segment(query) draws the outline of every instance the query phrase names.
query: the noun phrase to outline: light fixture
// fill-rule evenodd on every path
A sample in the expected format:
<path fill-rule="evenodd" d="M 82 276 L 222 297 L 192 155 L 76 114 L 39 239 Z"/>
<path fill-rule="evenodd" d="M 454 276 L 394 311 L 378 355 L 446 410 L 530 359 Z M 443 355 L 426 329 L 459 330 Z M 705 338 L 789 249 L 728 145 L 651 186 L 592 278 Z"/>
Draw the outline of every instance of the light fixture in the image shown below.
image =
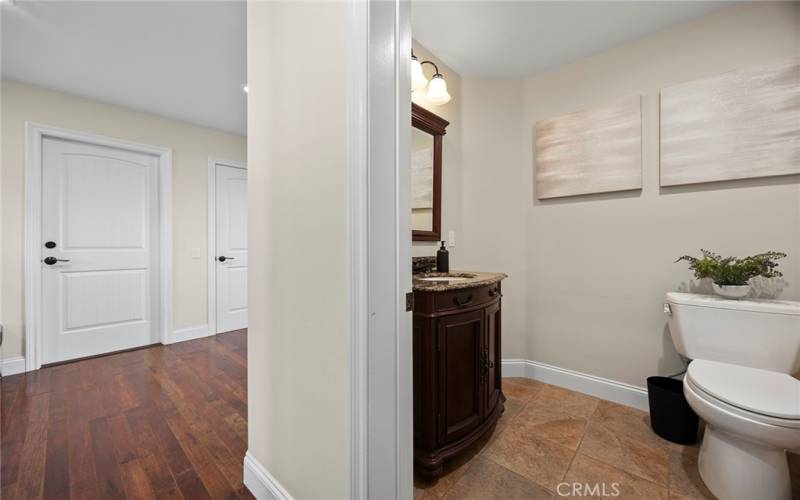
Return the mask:
<path fill-rule="evenodd" d="M 450 101 L 451 97 L 447 90 L 446 83 L 442 75 L 437 73 L 433 77 L 429 83 L 426 98 L 430 103 L 437 105 L 441 105 Z"/>
<path fill-rule="evenodd" d="M 427 93 L 424 94 L 427 101 L 432 104 L 437 105 L 441 105 L 450 101 L 451 97 L 447 90 L 446 82 L 435 63 L 431 61 L 424 61 L 420 62 L 414 54 L 412 48 L 411 77 L 412 97 L 420 96 L 427 85 Z M 428 63 L 434 67 L 435 73 L 429 82 L 425 76 L 421 66 Z"/>
<path fill-rule="evenodd" d="M 244 84 L 242 88 L 242 90 L 246 93 L 250 92 L 249 91 L 248 86 L 247 84 Z"/>
<path fill-rule="evenodd" d="M 421 63 L 412 51 L 411 76 L 411 82 L 412 92 L 423 89 L 428 85 L 428 81 L 424 74 Z"/>

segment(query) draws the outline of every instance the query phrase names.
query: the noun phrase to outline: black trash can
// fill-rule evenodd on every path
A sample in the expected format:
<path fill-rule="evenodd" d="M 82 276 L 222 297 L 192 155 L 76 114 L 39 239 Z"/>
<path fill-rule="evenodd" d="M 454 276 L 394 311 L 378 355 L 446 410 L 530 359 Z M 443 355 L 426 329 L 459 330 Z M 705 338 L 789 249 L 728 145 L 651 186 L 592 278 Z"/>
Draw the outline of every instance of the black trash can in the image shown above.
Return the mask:
<path fill-rule="evenodd" d="M 683 393 L 683 381 L 661 376 L 652 376 L 647 379 L 651 426 L 654 432 L 661 437 L 672 442 L 680 444 L 695 444 L 697 439 L 699 420 L 696 414 L 688 404 Z"/>

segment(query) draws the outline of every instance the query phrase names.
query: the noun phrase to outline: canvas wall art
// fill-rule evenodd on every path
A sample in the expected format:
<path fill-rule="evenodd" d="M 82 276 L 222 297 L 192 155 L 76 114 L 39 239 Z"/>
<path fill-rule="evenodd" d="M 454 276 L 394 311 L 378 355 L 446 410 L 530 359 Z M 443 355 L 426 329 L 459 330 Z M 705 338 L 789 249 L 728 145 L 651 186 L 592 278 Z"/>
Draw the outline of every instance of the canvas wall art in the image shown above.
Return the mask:
<path fill-rule="evenodd" d="M 539 121 L 535 127 L 535 190 L 537 198 L 543 199 L 587 194 L 642 189 L 641 117 L 641 98 L 637 96 L 620 100 L 610 104 Z"/>
<path fill-rule="evenodd" d="M 800 173 L 800 57 L 794 57 L 763 67 L 732 72 L 714 77 L 673 86 L 661 90 L 661 163 L 660 180 L 661 186 L 666 186 L 792 174 Z"/>

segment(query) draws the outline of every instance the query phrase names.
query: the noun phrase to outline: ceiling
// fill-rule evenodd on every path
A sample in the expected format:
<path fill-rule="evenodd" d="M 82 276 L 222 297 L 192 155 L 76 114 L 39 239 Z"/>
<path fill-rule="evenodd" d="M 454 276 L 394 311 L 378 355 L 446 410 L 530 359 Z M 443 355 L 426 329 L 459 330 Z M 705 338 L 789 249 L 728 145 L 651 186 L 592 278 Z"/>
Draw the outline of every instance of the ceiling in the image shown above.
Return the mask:
<path fill-rule="evenodd" d="M 199 1 L 93 1 L 18 1 L 2 3 L 2 77 L 29 83 L 241 135 L 246 135 L 246 95 L 241 88 L 246 81 L 246 4 L 242 1 L 207 2 Z"/>
<path fill-rule="evenodd" d="M 241 88 L 246 80 L 246 4 L 242 1 L 57 1 L 21 0 L 2 3 L 2 76 L 228 132 L 246 135 L 246 95 Z M 582 2 L 438 1 L 412 0 L 413 37 L 464 77 L 515 78 L 528 76 L 607 49 L 733 3 L 720 1 L 679 2 L 675 1 L 613 2 L 598 1 Z"/>
<path fill-rule="evenodd" d="M 675 24 L 692 19 L 735 3 L 726 1 L 657 1 L 621 2 L 595 1 L 582 2 L 558 1 L 442 1 L 412 0 L 412 32 L 414 38 L 462 76 L 478 78 L 523 78 L 592 55 L 637 39 Z"/>

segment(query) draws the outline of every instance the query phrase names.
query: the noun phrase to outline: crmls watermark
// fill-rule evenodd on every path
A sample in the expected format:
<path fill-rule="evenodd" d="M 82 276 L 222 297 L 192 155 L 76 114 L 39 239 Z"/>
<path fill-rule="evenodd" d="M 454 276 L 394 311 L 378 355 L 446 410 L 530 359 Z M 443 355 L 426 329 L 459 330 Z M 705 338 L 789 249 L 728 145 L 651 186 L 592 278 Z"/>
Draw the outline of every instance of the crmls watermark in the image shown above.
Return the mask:
<path fill-rule="evenodd" d="M 558 484 L 556 490 L 558 495 L 563 497 L 567 496 L 580 497 L 618 497 L 620 494 L 619 483 L 615 482 L 610 484 L 604 483 L 587 483 L 573 482 L 571 483 L 563 482 Z"/>

